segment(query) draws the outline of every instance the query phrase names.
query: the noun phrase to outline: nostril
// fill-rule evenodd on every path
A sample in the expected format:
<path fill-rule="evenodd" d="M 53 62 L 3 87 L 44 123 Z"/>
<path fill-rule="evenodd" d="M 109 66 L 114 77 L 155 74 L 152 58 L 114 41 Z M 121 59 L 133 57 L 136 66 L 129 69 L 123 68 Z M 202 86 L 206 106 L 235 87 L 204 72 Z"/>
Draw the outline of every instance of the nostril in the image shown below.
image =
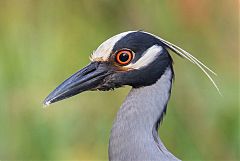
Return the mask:
<path fill-rule="evenodd" d="M 96 68 L 92 68 L 90 69 L 86 69 L 82 74 L 82 76 L 89 75 L 87 74 L 91 73 L 96 70 Z"/>
<path fill-rule="evenodd" d="M 90 63 L 89 65 L 82 69 L 78 71 L 78 72 L 75 76 L 77 79 L 79 76 L 83 76 L 87 75 L 92 72 L 96 70 L 97 68 L 96 64 L 95 66 L 95 61 L 93 65 L 93 63 Z"/>

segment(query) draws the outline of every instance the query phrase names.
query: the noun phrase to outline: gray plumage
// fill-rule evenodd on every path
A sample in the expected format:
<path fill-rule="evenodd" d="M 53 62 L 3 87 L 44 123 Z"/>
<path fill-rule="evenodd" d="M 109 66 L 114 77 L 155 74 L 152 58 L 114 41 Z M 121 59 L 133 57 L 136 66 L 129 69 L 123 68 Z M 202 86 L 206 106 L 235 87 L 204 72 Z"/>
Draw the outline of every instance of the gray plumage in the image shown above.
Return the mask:
<path fill-rule="evenodd" d="M 111 133 L 109 145 L 109 160 L 112 161 L 174 161 L 178 159 L 171 154 L 165 147 L 161 141 L 158 135 L 156 127 L 159 119 L 162 115 L 167 103 L 169 99 L 172 82 L 172 71 L 169 69 L 167 69 L 160 79 L 153 85 L 135 89 L 131 90 L 123 104 L 117 114 Z"/>

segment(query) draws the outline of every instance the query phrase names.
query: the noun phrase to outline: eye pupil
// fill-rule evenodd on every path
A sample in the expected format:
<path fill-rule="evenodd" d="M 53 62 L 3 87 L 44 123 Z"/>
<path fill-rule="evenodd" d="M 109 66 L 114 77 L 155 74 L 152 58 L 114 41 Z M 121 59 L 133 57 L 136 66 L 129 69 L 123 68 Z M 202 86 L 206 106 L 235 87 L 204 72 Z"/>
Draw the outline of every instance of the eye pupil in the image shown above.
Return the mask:
<path fill-rule="evenodd" d="M 129 54 L 125 53 L 121 53 L 119 57 L 120 61 L 125 62 L 129 60 Z"/>
<path fill-rule="evenodd" d="M 129 64 L 132 59 L 133 59 L 133 55 L 132 51 L 128 50 L 121 50 L 117 52 L 116 55 L 116 62 L 121 65 L 125 65 Z"/>

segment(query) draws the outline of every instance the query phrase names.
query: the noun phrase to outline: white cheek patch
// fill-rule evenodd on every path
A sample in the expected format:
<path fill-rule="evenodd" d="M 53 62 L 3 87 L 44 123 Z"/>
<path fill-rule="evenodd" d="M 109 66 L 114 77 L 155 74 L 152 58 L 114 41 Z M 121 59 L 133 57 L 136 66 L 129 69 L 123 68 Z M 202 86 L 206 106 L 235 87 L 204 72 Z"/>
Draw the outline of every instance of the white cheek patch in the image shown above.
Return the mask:
<path fill-rule="evenodd" d="M 92 62 L 93 61 L 99 61 L 99 60 L 103 61 L 107 61 L 111 54 L 113 48 L 117 41 L 118 41 L 122 38 L 128 34 L 132 32 L 135 32 L 133 31 L 127 31 L 129 32 L 124 32 L 114 36 L 110 38 L 101 44 L 96 50 L 97 51 L 94 51 L 90 58 Z"/>
<path fill-rule="evenodd" d="M 142 67 L 144 67 L 148 65 L 155 60 L 158 55 L 160 54 L 163 49 L 161 46 L 157 45 L 154 45 L 151 47 L 146 51 L 145 50 L 145 54 L 144 52 L 143 55 L 138 61 L 133 64 L 132 63 L 124 67 L 130 68 L 137 69 L 138 69 Z"/>

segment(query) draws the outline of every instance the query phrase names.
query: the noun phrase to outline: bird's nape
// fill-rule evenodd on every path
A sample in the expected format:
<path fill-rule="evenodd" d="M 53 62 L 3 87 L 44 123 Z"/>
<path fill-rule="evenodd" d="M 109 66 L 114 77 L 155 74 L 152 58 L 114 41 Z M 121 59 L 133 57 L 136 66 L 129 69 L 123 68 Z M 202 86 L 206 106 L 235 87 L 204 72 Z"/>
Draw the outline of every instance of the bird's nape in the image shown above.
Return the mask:
<path fill-rule="evenodd" d="M 220 90 L 219 89 L 217 85 L 213 79 L 210 75 L 209 72 L 214 75 L 217 76 L 217 74 L 203 63 L 191 54 L 178 46 L 158 36 L 156 36 L 150 33 L 147 33 L 151 35 L 152 35 L 156 37 L 169 49 L 175 53 L 179 56 L 185 58 L 191 62 L 192 63 L 198 66 L 204 73 L 209 79 L 212 83 L 220 95 L 222 95 Z M 144 32 L 146 33 L 148 32 Z"/>

